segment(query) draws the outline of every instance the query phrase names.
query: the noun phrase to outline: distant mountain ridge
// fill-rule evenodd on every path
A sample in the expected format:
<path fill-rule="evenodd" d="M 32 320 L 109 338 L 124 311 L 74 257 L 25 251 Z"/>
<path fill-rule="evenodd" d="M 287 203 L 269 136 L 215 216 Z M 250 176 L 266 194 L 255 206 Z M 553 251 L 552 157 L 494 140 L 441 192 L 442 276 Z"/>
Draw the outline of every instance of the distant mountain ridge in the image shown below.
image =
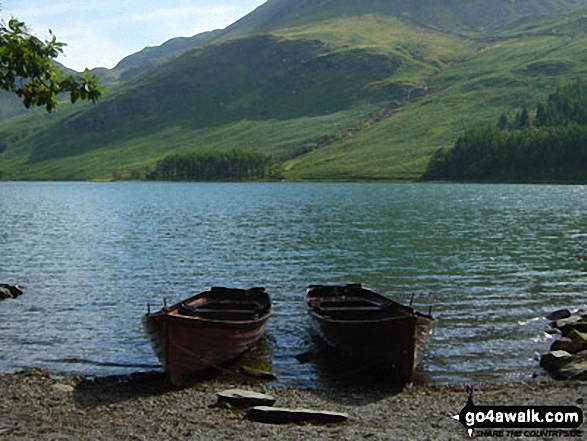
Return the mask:
<path fill-rule="evenodd" d="M 115 67 L 111 69 L 99 68 L 92 70 L 93 73 L 103 78 L 108 82 L 121 81 L 127 80 L 157 66 L 158 64 L 168 60 L 188 50 L 212 40 L 221 34 L 222 30 L 216 30 L 199 34 L 192 37 L 177 37 L 169 40 L 158 46 L 147 47 L 136 53 L 130 55 L 119 61 Z"/>
<path fill-rule="evenodd" d="M 226 29 L 186 38 L 173 39 L 159 47 L 148 48 L 123 60 L 112 70 L 95 70 L 111 87 L 104 100 L 96 105 L 61 106 L 56 115 L 30 114 L 0 126 L 0 172 L 4 179 L 107 179 L 139 176 L 166 154 L 237 149 L 257 151 L 271 156 L 283 165 L 283 178 L 297 179 L 415 179 L 423 172 L 432 153 L 440 146 L 449 146 L 464 127 L 490 120 L 537 97 L 544 97 L 560 81 L 585 73 L 585 17 L 587 0 L 496 0 L 492 2 L 453 0 L 362 0 L 270 0 Z"/>
<path fill-rule="evenodd" d="M 587 5 L 585 0 L 410 0 L 269 0 L 254 11 L 224 30 L 224 36 L 240 36 L 249 34 L 270 32 L 279 28 L 308 25 L 316 22 L 343 16 L 360 16 L 368 14 L 391 16 L 421 26 L 437 28 L 449 32 L 462 31 L 487 32 L 497 27 L 524 17 L 568 10 Z"/>
<path fill-rule="evenodd" d="M 148 47 L 123 59 L 112 69 L 97 68 L 93 72 L 100 75 L 108 82 L 128 79 L 153 67 L 158 63 L 167 60 L 199 45 L 260 33 L 270 33 L 277 29 L 308 25 L 312 23 L 343 16 L 349 17 L 369 14 L 389 16 L 420 26 L 429 27 L 451 32 L 476 31 L 489 32 L 495 28 L 528 16 L 568 10 L 587 4 L 587 0 L 493 0 L 489 2 L 484 0 L 306 0 L 270 0 L 225 29 L 206 32 L 190 37 L 176 37 L 158 46 Z"/>

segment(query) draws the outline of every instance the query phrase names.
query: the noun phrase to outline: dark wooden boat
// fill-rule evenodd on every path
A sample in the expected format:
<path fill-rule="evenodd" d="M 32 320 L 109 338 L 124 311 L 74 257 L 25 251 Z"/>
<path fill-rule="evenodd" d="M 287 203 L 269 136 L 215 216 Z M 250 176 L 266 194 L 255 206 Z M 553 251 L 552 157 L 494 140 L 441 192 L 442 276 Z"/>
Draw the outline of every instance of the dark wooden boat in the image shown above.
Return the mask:
<path fill-rule="evenodd" d="M 412 381 L 414 370 L 422 360 L 425 349 L 432 335 L 434 320 L 431 315 L 418 312 L 408 306 L 403 305 L 357 284 L 342 286 L 331 286 L 313 285 L 308 288 L 305 299 L 313 328 L 324 341 L 342 355 L 362 362 L 365 367 L 382 368 L 392 373 L 394 381 L 404 384 Z"/>
<path fill-rule="evenodd" d="M 271 313 L 271 300 L 263 288 L 252 288 L 247 290 L 215 287 L 209 291 L 203 292 L 180 302 L 170 307 L 166 307 L 155 313 L 148 312 L 143 319 L 143 324 L 155 353 L 163 365 L 168 379 L 173 385 L 180 386 L 197 373 L 235 359 L 253 345 L 264 333 L 267 321 Z"/>

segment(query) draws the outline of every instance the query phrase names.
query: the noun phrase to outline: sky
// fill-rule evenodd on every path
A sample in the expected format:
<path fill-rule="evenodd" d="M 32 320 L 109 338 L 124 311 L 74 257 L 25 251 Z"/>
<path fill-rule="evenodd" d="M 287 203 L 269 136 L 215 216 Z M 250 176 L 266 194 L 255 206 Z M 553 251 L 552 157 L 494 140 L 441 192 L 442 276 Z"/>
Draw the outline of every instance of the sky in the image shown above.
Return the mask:
<path fill-rule="evenodd" d="M 57 60 L 67 67 L 81 72 L 86 68 L 104 67 L 112 68 L 123 58 L 148 46 L 157 46 L 174 37 L 188 37 L 207 31 L 224 28 L 241 18 L 265 2 L 265 0 L 105 0 L 94 1 L 72 0 L 0 0 L 0 17 L 5 24 L 10 18 L 16 18 L 25 23 L 32 34 L 44 40 L 50 38 L 49 29 L 57 37 L 57 41 L 65 43 L 64 54 L 59 56 Z"/>

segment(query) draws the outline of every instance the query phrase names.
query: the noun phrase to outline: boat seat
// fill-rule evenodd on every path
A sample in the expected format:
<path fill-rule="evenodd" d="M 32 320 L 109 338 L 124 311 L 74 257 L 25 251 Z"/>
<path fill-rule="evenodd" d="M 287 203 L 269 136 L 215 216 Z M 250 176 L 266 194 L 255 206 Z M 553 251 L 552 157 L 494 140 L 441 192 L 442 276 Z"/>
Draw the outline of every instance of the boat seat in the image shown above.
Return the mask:
<path fill-rule="evenodd" d="M 253 320 L 260 317 L 260 311 L 252 308 L 242 309 L 223 309 L 199 307 L 192 307 L 182 304 L 179 309 L 179 313 L 186 316 L 199 317 L 210 319 L 225 320 Z"/>
<path fill-rule="evenodd" d="M 381 311 L 383 308 L 379 306 L 363 306 L 359 307 L 351 306 L 336 306 L 334 307 L 326 306 L 319 308 L 325 312 L 345 312 L 349 311 L 364 312 L 374 312 Z"/>
<path fill-rule="evenodd" d="M 252 315 L 258 312 L 254 310 L 238 309 L 224 309 L 220 310 L 218 309 L 214 309 L 197 308 L 188 310 L 193 314 L 209 314 L 220 313 L 238 315 Z"/>

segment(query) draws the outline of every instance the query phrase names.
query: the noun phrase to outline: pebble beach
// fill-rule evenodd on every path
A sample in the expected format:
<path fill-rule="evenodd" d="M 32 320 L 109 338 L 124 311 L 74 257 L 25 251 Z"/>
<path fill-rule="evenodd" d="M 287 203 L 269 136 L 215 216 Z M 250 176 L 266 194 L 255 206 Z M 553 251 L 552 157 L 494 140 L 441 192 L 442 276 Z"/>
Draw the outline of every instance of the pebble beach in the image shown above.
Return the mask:
<path fill-rule="evenodd" d="M 29 369 L 19 372 L 0 376 L 0 440 L 243 440 L 316 440 L 320 439 L 355 440 L 461 440 L 470 439 L 464 427 L 452 417 L 465 406 L 468 396 L 465 385 L 429 387 L 411 386 L 400 392 L 374 388 L 325 388 L 312 390 L 275 387 L 266 382 L 239 376 L 226 376 L 195 382 L 182 389 L 177 389 L 167 385 L 162 373 L 149 373 L 118 377 L 93 378 L 52 373 L 39 369 Z M 526 383 L 481 385 L 474 386 L 475 405 L 550 405 L 577 406 L 582 409 L 587 398 L 587 382 L 558 382 L 544 378 L 537 378 Z M 256 392 L 269 394 L 276 398 L 278 407 L 302 408 L 346 413 L 349 418 L 345 423 L 331 424 L 302 423 L 272 424 L 255 422 L 247 419 L 245 410 L 217 405 L 217 393 L 235 387 Z M 557 437 L 522 436 L 507 439 L 557 439 Z M 495 436 L 480 436 L 476 433 L 474 439 L 496 439 Z M 586 439 L 567 436 L 563 439 Z"/>

